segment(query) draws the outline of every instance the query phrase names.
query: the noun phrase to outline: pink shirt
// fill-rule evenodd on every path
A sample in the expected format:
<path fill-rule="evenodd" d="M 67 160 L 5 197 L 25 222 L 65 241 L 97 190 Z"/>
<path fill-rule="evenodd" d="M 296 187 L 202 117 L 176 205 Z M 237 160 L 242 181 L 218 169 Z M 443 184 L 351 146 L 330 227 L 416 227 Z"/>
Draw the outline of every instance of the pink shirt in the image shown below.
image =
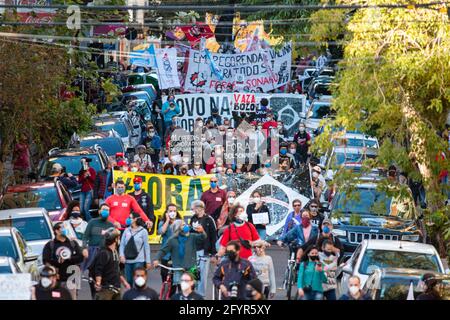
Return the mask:
<path fill-rule="evenodd" d="M 305 240 L 306 243 L 309 239 L 311 232 L 312 228 L 312 224 L 310 224 L 307 228 L 303 227 L 303 232 Z"/>

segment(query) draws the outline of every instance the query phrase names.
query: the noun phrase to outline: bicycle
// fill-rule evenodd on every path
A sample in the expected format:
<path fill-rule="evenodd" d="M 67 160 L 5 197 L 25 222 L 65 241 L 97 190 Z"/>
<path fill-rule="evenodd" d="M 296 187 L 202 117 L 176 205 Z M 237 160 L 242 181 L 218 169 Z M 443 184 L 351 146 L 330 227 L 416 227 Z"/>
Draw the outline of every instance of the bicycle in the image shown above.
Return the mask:
<path fill-rule="evenodd" d="M 292 287 L 295 286 L 297 275 L 296 269 L 297 269 L 296 255 L 298 247 L 297 243 L 292 242 L 288 245 L 289 249 L 289 254 L 288 263 L 286 268 L 285 275 L 283 282 L 283 290 L 286 290 L 287 299 L 291 301 L 291 297 Z"/>
<path fill-rule="evenodd" d="M 158 266 L 168 270 L 168 273 L 165 281 L 163 282 L 161 287 L 159 299 L 162 300 L 170 300 L 171 295 L 172 291 L 173 275 L 175 271 L 180 271 L 184 272 L 186 270 L 183 268 L 176 268 L 170 267 L 160 264 Z"/>

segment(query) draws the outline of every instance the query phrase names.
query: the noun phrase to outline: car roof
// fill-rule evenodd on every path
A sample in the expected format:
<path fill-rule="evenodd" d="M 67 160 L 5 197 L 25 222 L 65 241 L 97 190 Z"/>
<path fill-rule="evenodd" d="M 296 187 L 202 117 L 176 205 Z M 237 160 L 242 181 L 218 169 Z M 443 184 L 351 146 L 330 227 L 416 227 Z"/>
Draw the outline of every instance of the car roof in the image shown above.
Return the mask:
<path fill-rule="evenodd" d="M 74 156 L 87 155 L 92 154 L 96 154 L 96 150 L 90 147 L 76 147 L 78 148 L 63 149 L 59 149 L 55 148 L 51 150 L 51 153 L 49 157 L 61 157 L 68 156 L 66 157 Z"/>
<path fill-rule="evenodd" d="M 33 217 L 40 217 L 44 215 L 45 215 L 46 211 L 44 208 L 20 208 L 18 209 L 17 209 L 0 210 L 0 220 L 5 220 L 9 218 L 16 219 L 14 218 Z"/>
<path fill-rule="evenodd" d="M 79 138 L 82 140 L 89 140 L 100 139 L 109 138 L 110 136 L 110 132 L 104 131 L 95 131 L 87 134 L 82 137 Z"/>
<path fill-rule="evenodd" d="M 104 114 L 106 115 L 97 116 L 93 118 L 94 124 L 99 123 L 111 122 L 115 123 L 119 122 L 120 124 L 122 121 L 120 119 L 109 114 Z"/>
<path fill-rule="evenodd" d="M 343 153 L 356 154 L 360 154 L 365 153 L 369 155 L 376 155 L 378 154 L 378 150 L 376 148 L 360 147 L 356 147 L 340 146 L 336 146 L 333 148 L 335 153 Z"/>
<path fill-rule="evenodd" d="M 438 272 L 426 270 L 407 268 L 382 268 L 381 271 L 382 277 L 392 277 L 396 276 L 409 277 L 419 277 L 426 273 L 431 273 L 435 275 L 439 275 L 440 273 Z"/>
<path fill-rule="evenodd" d="M 360 139 L 377 141 L 379 140 L 375 137 L 367 135 L 363 133 L 350 132 L 346 132 L 342 137 L 342 138 L 353 139 Z"/>
<path fill-rule="evenodd" d="M 363 240 L 366 244 L 366 249 L 383 250 L 397 251 L 416 252 L 422 252 L 426 254 L 436 254 L 436 250 L 435 250 L 434 246 L 427 244 L 422 243 L 405 241 L 385 240 L 377 240 L 368 239 Z"/>
<path fill-rule="evenodd" d="M 141 91 L 136 91 L 126 92 L 121 95 L 124 96 L 128 96 L 138 94 L 144 94 L 149 95 L 148 92 L 147 92 L 143 90 L 139 90 Z"/>
<path fill-rule="evenodd" d="M 24 192 L 36 189 L 49 188 L 54 188 L 55 186 L 55 182 L 51 181 L 39 181 L 41 182 L 37 182 L 26 184 L 17 185 L 9 186 L 7 189 L 7 193 L 20 192 Z"/>
<path fill-rule="evenodd" d="M 13 229 L 17 229 L 14 227 L 6 227 L 2 226 L 1 228 L 0 226 L 0 235 L 10 235 Z"/>

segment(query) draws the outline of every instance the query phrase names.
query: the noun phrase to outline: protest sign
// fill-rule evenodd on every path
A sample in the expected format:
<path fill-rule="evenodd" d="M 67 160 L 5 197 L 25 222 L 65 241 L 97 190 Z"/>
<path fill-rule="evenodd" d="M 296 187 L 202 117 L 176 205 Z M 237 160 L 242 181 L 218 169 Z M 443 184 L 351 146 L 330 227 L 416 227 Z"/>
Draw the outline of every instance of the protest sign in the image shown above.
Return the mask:
<path fill-rule="evenodd" d="M 158 80 L 160 89 L 176 88 L 180 88 L 180 83 L 178 75 L 177 64 L 177 52 L 176 48 L 166 48 L 162 49 L 155 49 L 156 55 L 156 65 L 158 69 Z"/>
<path fill-rule="evenodd" d="M 24 273 L 22 274 L 0 274 L 0 300 L 31 300 L 31 286 L 32 288 L 31 274 Z"/>
<path fill-rule="evenodd" d="M 239 87 L 238 79 L 245 79 L 242 85 L 243 88 L 248 88 L 248 90 L 259 90 L 266 92 L 280 87 L 286 84 L 290 81 L 290 76 L 292 49 L 291 43 L 286 43 L 278 52 L 272 49 L 264 50 L 258 50 L 235 54 L 208 53 L 204 51 L 190 50 L 189 57 L 189 62 L 185 80 L 184 89 L 191 92 L 206 92 L 211 93 L 231 85 L 234 87 Z"/>
<path fill-rule="evenodd" d="M 260 213 L 256 213 L 252 214 L 252 220 L 254 225 L 261 224 L 268 224 L 269 222 L 269 216 L 268 212 L 264 212 Z"/>
<path fill-rule="evenodd" d="M 149 236 L 150 243 L 159 243 L 160 238 L 156 232 L 158 223 L 162 218 L 168 204 L 172 203 L 176 204 L 180 215 L 187 221 L 191 216 L 191 203 L 196 200 L 200 199 L 202 193 L 210 188 L 209 183 L 210 175 L 198 177 L 181 176 L 157 174 L 137 173 L 129 172 L 125 173 L 121 171 L 113 171 L 113 177 L 114 181 L 121 177 L 126 185 L 126 193 L 134 192 L 133 178 L 137 176 L 142 178 L 142 190 L 148 193 L 151 197 L 154 208 L 155 218 L 156 216 L 155 226 Z"/>

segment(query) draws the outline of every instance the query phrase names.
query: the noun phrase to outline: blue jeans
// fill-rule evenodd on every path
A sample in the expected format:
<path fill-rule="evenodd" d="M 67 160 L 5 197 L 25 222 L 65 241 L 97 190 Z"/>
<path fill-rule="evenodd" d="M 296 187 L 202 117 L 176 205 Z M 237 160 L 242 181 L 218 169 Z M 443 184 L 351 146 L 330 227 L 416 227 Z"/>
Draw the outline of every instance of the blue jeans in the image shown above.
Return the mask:
<path fill-rule="evenodd" d="M 305 292 L 304 295 L 300 300 L 323 300 L 323 293 L 321 292 L 315 291 L 311 291 L 309 292 Z"/>
<path fill-rule="evenodd" d="M 80 206 L 81 212 L 84 216 L 86 221 L 88 222 L 91 218 L 90 211 L 89 212 L 93 199 L 93 190 L 86 192 L 81 192 L 80 197 Z"/>
<path fill-rule="evenodd" d="M 336 290 L 334 289 L 330 289 L 332 290 L 325 291 L 324 290 L 323 295 L 326 299 L 327 300 L 336 300 Z"/>
<path fill-rule="evenodd" d="M 135 269 L 139 267 L 144 267 L 145 262 L 138 262 L 134 263 L 125 263 L 124 274 L 125 272 L 125 277 L 128 283 L 132 286 L 134 281 L 133 280 L 133 274 Z"/>
<path fill-rule="evenodd" d="M 258 234 L 261 240 L 265 240 L 266 238 L 266 229 L 257 229 Z"/>
<path fill-rule="evenodd" d="M 197 293 L 198 293 L 204 297 L 205 297 L 206 293 L 206 289 L 210 264 L 210 259 L 207 257 L 202 257 L 200 258 L 200 256 L 204 256 L 204 250 L 199 250 L 201 251 L 197 251 L 197 259 L 200 259 L 199 266 L 200 272 L 200 281 L 197 282 L 196 288 Z"/>

